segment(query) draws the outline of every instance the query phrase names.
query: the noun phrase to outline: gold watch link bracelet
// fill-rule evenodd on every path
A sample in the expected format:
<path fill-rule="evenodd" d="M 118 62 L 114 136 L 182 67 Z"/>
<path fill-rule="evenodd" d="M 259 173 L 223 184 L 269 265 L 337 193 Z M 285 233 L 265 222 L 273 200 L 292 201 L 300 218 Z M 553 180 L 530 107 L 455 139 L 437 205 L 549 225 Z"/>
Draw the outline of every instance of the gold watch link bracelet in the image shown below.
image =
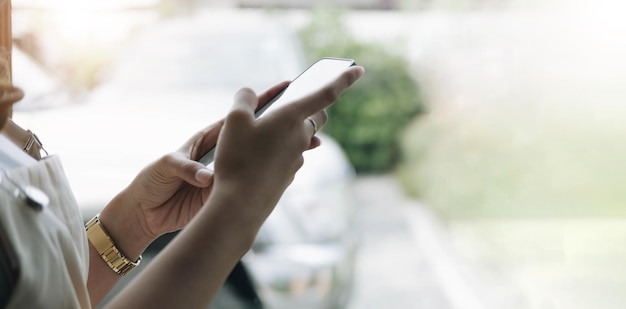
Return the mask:
<path fill-rule="evenodd" d="M 117 247 L 105 229 L 100 220 L 98 214 L 89 221 L 85 226 L 88 238 L 90 242 L 102 258 L 114 272 L 122 276 L 124 276 L 134 268 L 140 264 L 142 258 L 140 254 L 137 261 L 134 262 L 125 257 Z"/>

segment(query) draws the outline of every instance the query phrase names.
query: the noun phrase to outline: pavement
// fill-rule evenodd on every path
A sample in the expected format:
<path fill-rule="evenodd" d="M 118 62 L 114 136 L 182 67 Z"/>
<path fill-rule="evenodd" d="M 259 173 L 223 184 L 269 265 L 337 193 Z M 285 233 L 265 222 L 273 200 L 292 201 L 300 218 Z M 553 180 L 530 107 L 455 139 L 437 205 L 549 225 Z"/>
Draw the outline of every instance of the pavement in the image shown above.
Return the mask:
<path fill-rule="evenodd" d="M 493 304 L 489 302 L 488 291 L 454 250 L 452 239 L 441 222 L 425 206 L 406 196 L 393 176 L 389 175 L 360 177 L 356 182 L 355 189 L 358 197 L 357 228 L 360 234 L 360 252 L 357 260 L 354 293 L 348 309 L 386 308 L 437 309 L 471 309 L 494 308 Z"/>

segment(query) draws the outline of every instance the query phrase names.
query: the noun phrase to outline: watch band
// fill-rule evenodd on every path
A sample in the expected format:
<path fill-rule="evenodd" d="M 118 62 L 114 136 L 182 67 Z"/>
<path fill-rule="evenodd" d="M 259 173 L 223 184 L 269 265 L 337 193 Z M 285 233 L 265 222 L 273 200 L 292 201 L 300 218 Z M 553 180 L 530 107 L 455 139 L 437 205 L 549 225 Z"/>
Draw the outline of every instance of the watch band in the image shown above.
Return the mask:
<path fill-rule="evenodd" d="M 140 255 L 136 262 L 131 261 L 122 254 L 113 241 L 101 223 L 98 214 L 94 217 L 85 225 L 88 239 L 96 250 L 113 271 L 122 276 L 124 276 L 134 268 L 140 264 L 142 258 Z"/>

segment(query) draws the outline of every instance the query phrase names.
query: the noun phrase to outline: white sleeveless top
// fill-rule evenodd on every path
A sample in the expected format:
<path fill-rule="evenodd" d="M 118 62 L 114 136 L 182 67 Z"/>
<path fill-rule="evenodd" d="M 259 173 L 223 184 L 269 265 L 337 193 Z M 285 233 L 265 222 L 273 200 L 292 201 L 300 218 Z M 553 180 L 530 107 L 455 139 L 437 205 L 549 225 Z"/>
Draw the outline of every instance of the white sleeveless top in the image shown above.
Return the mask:
<path fill-rule="evenodd" d="M 47 194 L 50 200 L 49 206 L 40 211 L 28 206 L 23 199 L 17 198 L 6 190 L 0 190 L 0 232 L 8 236 L 9 247 L 15 251 L 20 270 L 20 275 L 8 304 L 8 308 L 91 308 L 86 284 L 89 264 L 89 250 L 83 223 L 76 202 L 64 173 L 58 156 L 49 156 L 33 165 L 12 169 L 6 173 L 13 181 L 23 186 L 28 184 L 38 188 Z"/>

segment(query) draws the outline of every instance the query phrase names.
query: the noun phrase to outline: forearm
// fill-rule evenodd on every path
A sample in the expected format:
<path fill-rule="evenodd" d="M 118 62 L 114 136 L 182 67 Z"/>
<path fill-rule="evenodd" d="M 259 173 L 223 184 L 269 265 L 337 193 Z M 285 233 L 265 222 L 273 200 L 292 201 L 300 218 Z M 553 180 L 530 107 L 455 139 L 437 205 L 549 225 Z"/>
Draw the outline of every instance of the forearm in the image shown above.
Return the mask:
<path fill-rule="evenodd" d="M 144 234 L 137 231 L 138 224 L 135 216 L 131 213 L 135 209 L 124 200 L 122 194 L 113 199 L 103 210 L 100 215 L 100 219 L 102 224 L 122 254 L 131 261 L 136 261 L 151 242 L 153 240 L 144 236 Z M 91 302 L 94 307 L 103 300 L 117 282 L 121 279 L 121 275 L 114 272 L 98 253 L 91 243 L 89 245 L 90 261 L 89 274 L 87 283 L 90 296 Z"/>
<path fill-rule="evenodd" d="M 260 226 L 265 218 L 250 216 L 242 213 L 247 203 L 231 196 L 214 194 L 192 222 L 169 244 L 143 272 L 112 301 L 108 305 L 113 308 L 150 308 L 154 307 L 173 308 L 199 308 L 207 305 L 221 286 L 236 263 L 249 249 Z"/>

